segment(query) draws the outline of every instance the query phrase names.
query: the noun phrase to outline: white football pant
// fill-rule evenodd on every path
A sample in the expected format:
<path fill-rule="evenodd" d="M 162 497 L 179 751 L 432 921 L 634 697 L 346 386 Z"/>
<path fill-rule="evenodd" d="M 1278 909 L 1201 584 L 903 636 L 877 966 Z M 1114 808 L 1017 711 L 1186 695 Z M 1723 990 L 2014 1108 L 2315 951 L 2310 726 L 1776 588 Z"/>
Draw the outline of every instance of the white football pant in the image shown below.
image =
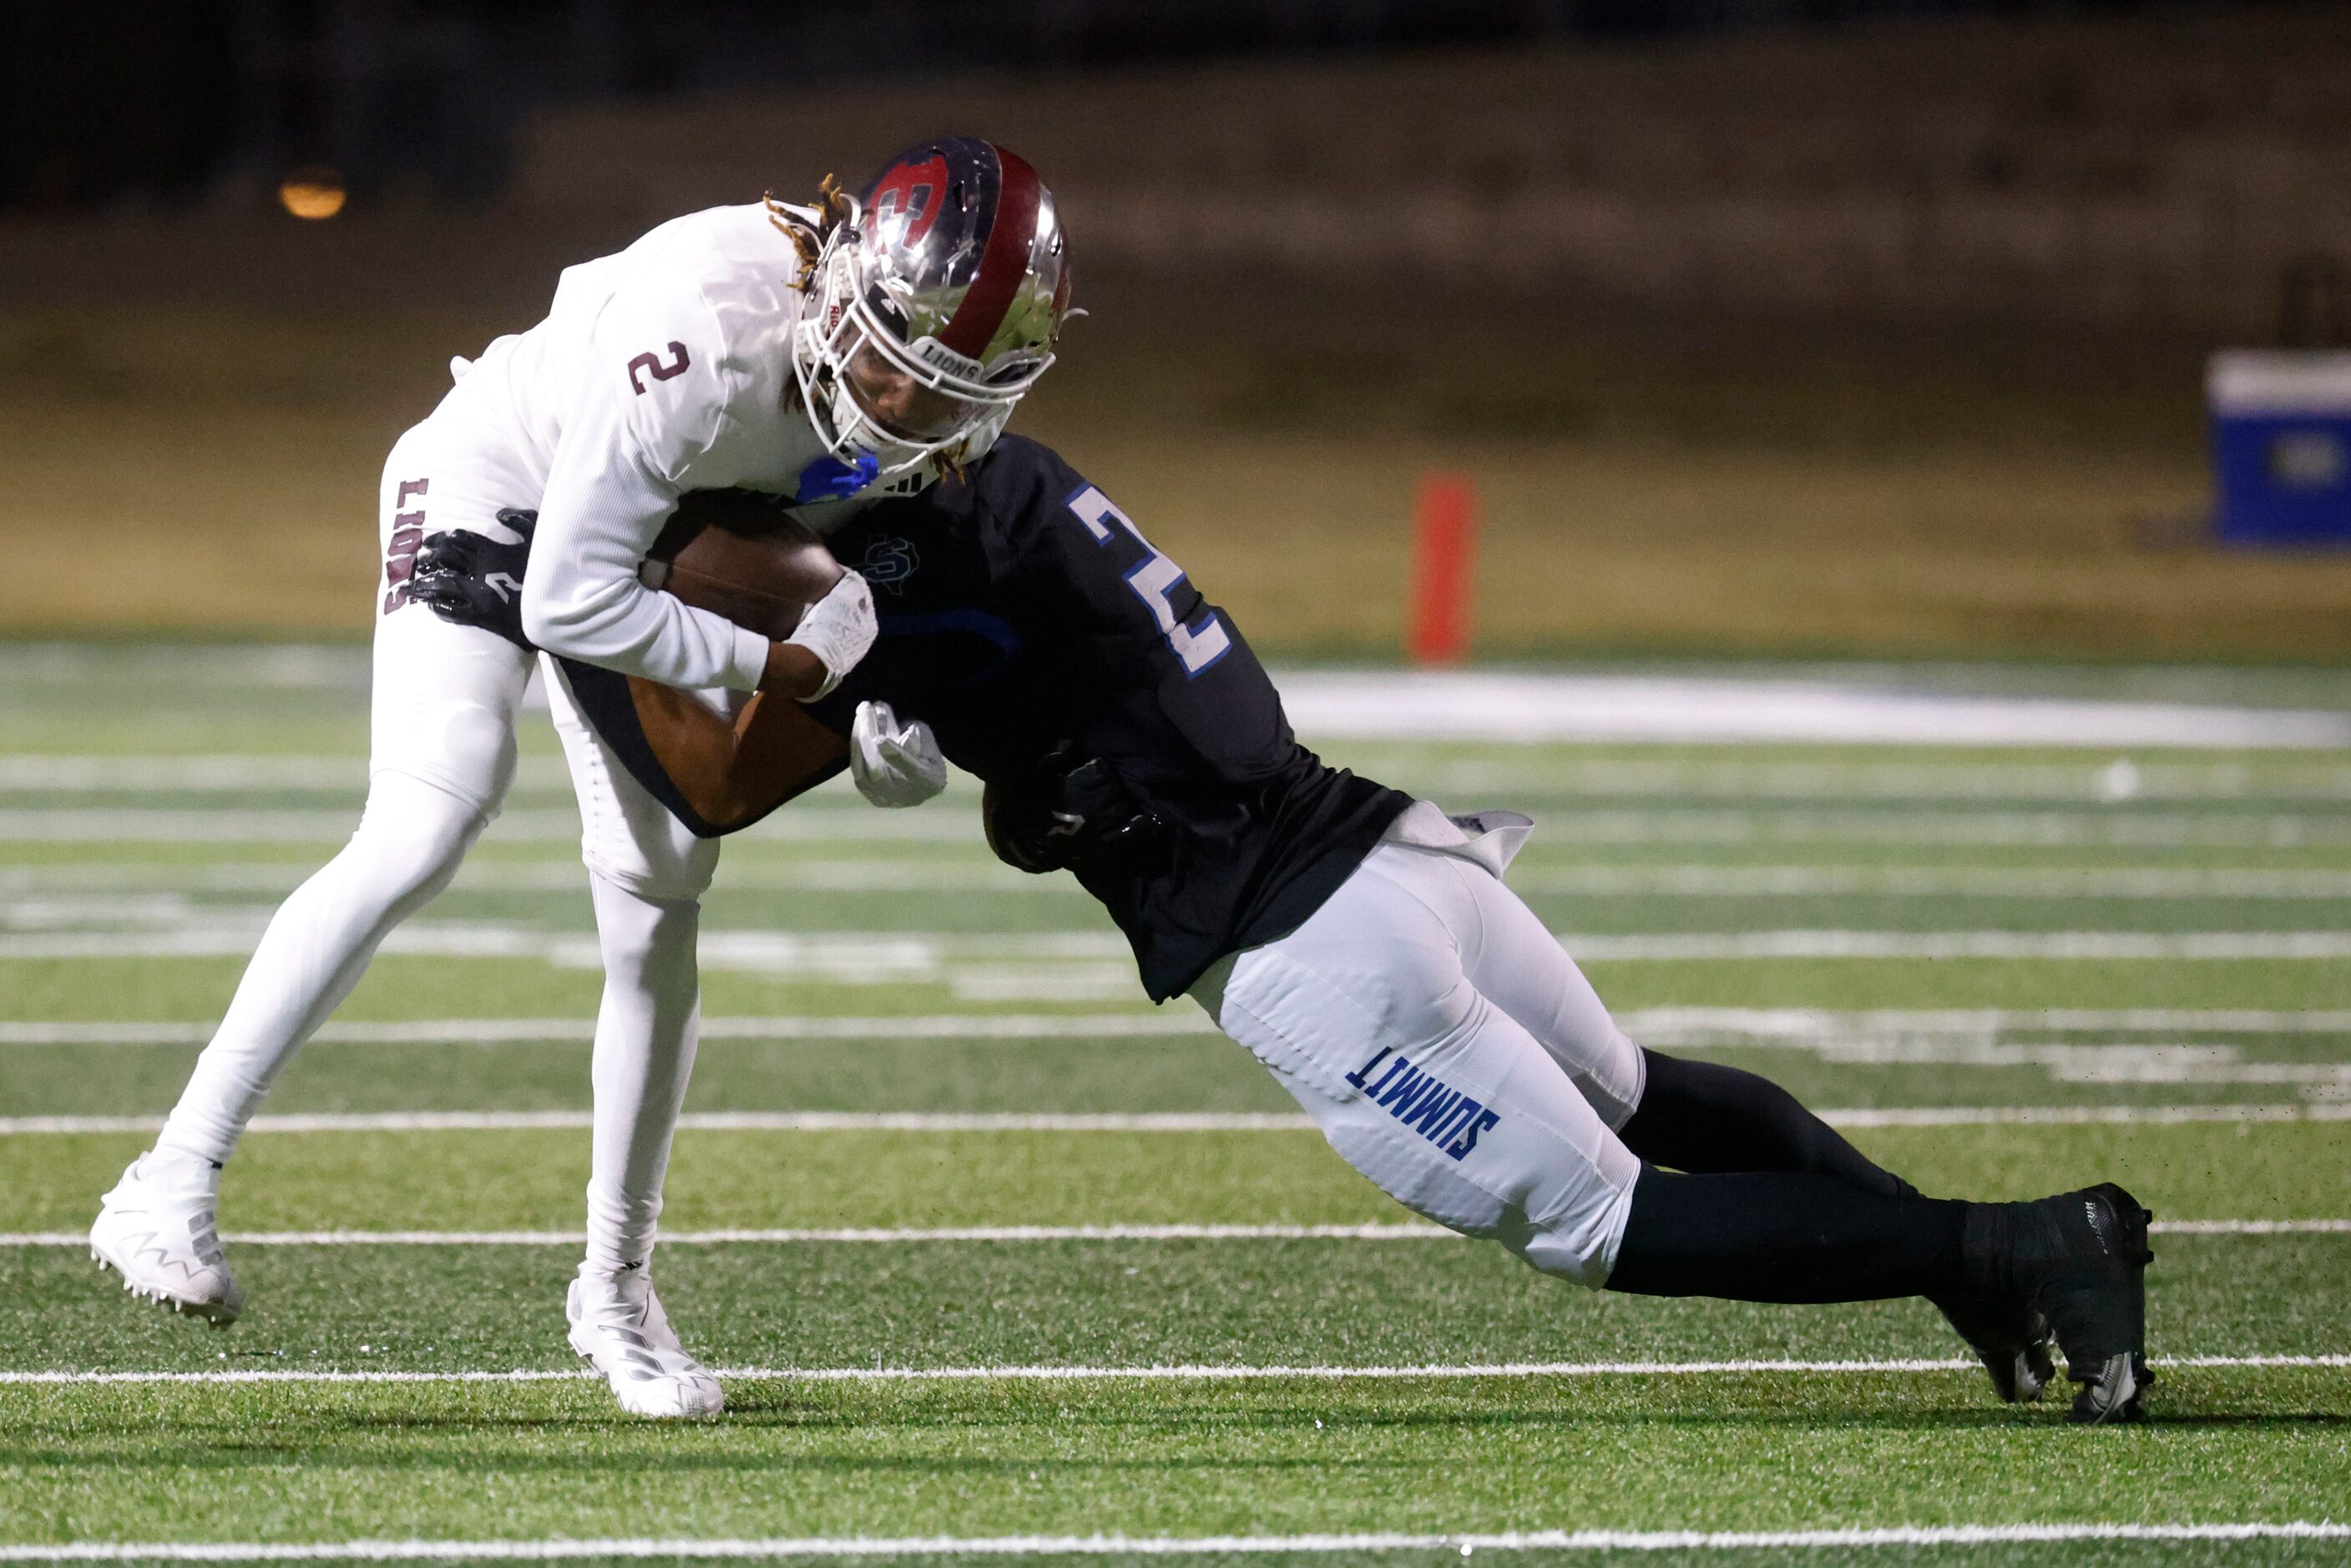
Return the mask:
<path fill-rule="evenodd" d="M 499 810 L 516 772 L 516 727 L 534 655 L 490 632 L 448 622 L 401 595 L 423 534 L 456 528 L 512 539 L 495 519 L 499 508 L 537 505 L 495 435 L 467 417 L 462 389 L 394 445 L 381 480 L 380 533 L 386 568 L 377 591 L 369 799 L 348 846 L 286 901 L 269 925 L 216 1034 L 206 1049 L 157 1144 L 225 1163 L 277 1073 L 354 987 L 389 932 L 447 885 L 467 851 Z M 590 1068 L 596 1103 L 590 1192 L 590 1264 L 614 1269 L 650 1253 L 674 1124 L 692 1066 L 699 1017 L 695 945 L 698 902 L 716 866 L 717 841 L 695 839 L 623 769 L 582 716 L 551 658 L 546 684 L 582 812 L 582 843 L 607 973 Z"/>
<path fill-rule="evenodd" d="M 1612 1270 L 1642 1162 L 1615 1135 L 1638 1105 L 1646 1072 L 1638 1047 L 1618 1029 L 1573 960 L 1498 874 L 1527 827 L 1522 818 L 1467 819 L 1474 837 L 1426 802 L 1416 804 L 1312 917 L 1290 935 L 1220 959 L 1191 990 L 1222 1029 L 1268 1067 L 1352 1166 L 1409 1208 L 1454 1230 L 1499 1241 L 1536 1268 L 1597 1289 Z"/>

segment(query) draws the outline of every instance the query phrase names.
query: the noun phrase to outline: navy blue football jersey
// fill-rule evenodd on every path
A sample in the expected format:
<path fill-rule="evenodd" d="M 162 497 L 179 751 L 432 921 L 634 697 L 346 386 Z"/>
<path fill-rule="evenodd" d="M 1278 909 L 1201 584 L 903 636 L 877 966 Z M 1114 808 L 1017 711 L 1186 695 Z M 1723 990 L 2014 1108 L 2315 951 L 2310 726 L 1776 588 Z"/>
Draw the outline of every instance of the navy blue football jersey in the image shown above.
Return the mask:
<path fill-rule="evenodd" d="M 1166 823 L 1172 851 L 1163 862 L 1134 872 L 1087 866 L 1077 873 L 1130 939 L 1146 991 L 1157 1001 L 1183 992 L 1220 956 L 1291 931 L 1317 909 L 1374 847 L 1410 798 L 1325 763 L 1296 741 L 1273 685 L 1238 630 L 1104 494 L 1040 444 L 1007 435 L 961 478 L 866 508 L 827 540 L 838 559 L 865 574 L 873 587 L 881 633 L 873 649 L 813 715 L 845 733 L 861 701 L 878 700 L 930 723 L 947 758 L 992 784 L 1028 778 L 1054 752 L 1102 760 L 1134 800 Z"/>

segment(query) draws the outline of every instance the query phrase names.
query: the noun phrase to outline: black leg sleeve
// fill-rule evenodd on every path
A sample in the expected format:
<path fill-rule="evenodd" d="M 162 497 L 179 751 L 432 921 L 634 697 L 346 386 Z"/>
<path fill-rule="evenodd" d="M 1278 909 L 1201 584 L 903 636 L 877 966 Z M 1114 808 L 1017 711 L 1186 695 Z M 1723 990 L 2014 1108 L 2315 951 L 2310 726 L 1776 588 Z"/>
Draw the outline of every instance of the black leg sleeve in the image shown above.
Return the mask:
<path fill-rule="evenodd" d="M 1646 1080 L 1638 1107 L 1619 1133 L 1625 1145 L 1646 1162 L 1688 1173 L 1782 1172 L 1831 1176 L 1877 1193 L 1898 1197 L 1916 1193 L 1906 1182 L 1879 1167 L 1779 1085 L 1737 1068 L 1674 1057 L 1644 1049 Z"/>
<path fill-rule="evenodd" d="M 1968 1203 L 1878 1194 L 1829 1175 L 1777 1173 L 1678 1175 L 1645 1167 L 1635 1188 L 1627 1224 L 1607 1289 L 1627 1293 L 1795 1303 L 1832 1302 L 1938 1295 L 1965 1287 L 1962 1238 Z"/>

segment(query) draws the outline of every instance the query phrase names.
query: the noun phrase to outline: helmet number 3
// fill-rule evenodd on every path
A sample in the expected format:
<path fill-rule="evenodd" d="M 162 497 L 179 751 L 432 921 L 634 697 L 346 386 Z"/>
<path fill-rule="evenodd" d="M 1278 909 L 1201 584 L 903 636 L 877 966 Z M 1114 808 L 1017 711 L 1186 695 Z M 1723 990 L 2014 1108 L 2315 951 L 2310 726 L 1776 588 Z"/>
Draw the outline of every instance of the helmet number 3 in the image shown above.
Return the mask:
<path fill-rule="evenodd" d="M 1107 545 L 1122 528 L 1145 551 L 1142 561 L 1124 574 L 1125 584 L 1146 605 L 1188 676 L 1196 676 L 1230 652 L 1230 635 L 1214 610 L 1206 608 L 1189 625 L 1178 619 L 1172 596 L 1186 580 L 1184 570 L 1151 545 L 1133 522 L 1097 488 L 1089 484 L 1069 497 L 1066 505 L 1099 545 Z"/>

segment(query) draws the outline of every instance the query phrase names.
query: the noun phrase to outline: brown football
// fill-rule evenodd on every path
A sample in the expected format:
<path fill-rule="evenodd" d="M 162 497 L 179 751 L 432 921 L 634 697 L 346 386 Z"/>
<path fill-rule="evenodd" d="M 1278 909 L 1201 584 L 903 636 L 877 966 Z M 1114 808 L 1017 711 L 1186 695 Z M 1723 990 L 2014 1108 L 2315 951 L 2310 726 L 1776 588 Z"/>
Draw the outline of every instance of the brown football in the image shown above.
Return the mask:
<path fill-rule="evenodd" d="M 840 581 L 844 572 L 814 533 L 778 510 L 773 498 L 747 491 L 711 490 L 687 493 L 649 557 L 642 575 L 646 583 L 776 641 L 789 635 L 804 612 Z"/>
<path fill-rule="evenodd" d="M 845 739 L 819 724 L 800 704 L 756 693 L 727 721 L 684 694 L 632 675 L 629 686 L 639 726 L 667 777 L 705 821 L 726 831 L 750 825 L 781 804 L 840 771 L 848 756 Z M 685 495 L 640 570 L 643 581 L 777 641 L 790 633 L 806 610 L 841 580 L 843 570 L 811 531 L 780 513 L 774 497 L 740 490 L 709 490 Z"/>

